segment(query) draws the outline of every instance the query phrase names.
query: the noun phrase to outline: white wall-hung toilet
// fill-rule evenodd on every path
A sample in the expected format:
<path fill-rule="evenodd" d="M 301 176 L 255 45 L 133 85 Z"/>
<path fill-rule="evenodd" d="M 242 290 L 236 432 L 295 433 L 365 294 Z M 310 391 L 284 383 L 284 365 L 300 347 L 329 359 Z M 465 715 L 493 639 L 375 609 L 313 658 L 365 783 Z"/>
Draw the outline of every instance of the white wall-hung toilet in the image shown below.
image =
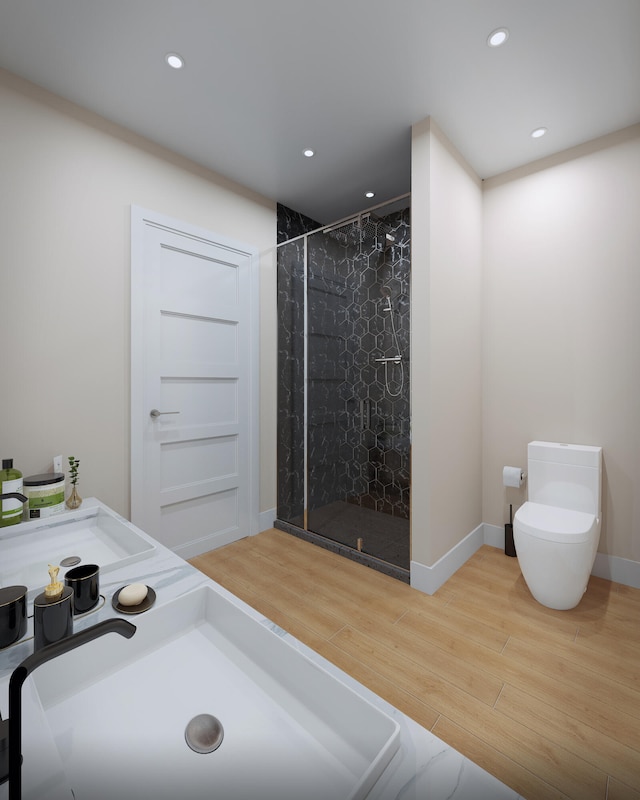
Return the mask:
<path fill-rule="evenodd" d="M 528 444 L 528 499 L 516 512 L 513 524 L 515 548 L 521 571 L 531 593 L 538 602 L 550 608 L 562 610 L 571 609 L 579 603 L 586 589 L 596 555 L 600 536 L 601 518 L 602 448 L 536 441 Z"/>

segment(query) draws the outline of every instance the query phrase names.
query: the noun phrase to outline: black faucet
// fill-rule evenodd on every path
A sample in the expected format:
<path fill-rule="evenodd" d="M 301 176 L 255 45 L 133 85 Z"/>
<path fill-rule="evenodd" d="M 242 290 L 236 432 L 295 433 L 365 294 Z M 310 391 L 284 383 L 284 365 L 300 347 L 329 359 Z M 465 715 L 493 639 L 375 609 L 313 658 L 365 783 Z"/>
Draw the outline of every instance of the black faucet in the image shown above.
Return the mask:
<path fill-rule="evenodd" d="M 26 679 L 36 668 L 58 656 L 68 652 L 105 634 L 113 632 L 130 639 L 136 631 L 136 626 L 126 620 L 110 618 L 46 646 L 35 652 L 14 669 L 9 681 L 9 720 L 0 721 L 0 756 L 2 756 L 2 768 L 0 772 L 0 782 L 9 779 L 9 800 L 21 800 L 21 763 L 22 699 L 21 694 L 22 686 Z M 7 745 L 8 747 L 8 771 L 6 761 Z"/>

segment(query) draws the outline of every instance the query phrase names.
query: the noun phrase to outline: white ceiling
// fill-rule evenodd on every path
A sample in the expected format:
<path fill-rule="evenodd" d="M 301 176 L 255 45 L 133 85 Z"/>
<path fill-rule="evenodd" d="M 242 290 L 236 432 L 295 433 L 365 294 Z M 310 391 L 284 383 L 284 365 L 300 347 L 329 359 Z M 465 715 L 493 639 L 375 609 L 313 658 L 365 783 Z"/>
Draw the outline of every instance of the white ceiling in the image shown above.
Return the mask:
<path fill-rule="evenodd" d="M 482 179 L 640 121 L 640 0 L 326 0 L 314 3 L 303 0 L 0 0 L 0 66 L 325 224 L 410 191 L 410 128 L 430 115 Z M 511 33 L 505 45 L 494 50 L 486 45 L 488 33 L 504 25 Z M 168 51 L 178 51 L 187 63 L 182 71 L 169 70 L 163 58 Z M 549 128 L 546 136 L 535 141 L 529 135 L 538 125 Z M 305 146 L 317 151 L 312 160 L 301 156 Z M 372 201 L 363 196 L 369 188 L 377 193 Z"/>

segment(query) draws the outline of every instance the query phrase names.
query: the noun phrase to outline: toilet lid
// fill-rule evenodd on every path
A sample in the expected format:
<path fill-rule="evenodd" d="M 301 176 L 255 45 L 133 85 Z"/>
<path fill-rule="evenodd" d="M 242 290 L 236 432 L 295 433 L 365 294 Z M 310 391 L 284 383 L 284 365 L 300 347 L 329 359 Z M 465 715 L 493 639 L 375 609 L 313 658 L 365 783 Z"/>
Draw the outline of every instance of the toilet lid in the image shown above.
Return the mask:
<path fill-rule="evenodd" d="M 527 501 L 518 509 L 514 518 L 514 530 L 518 530 L 541 539 L 550 541 L 575 543 L 587 541 L 596 521 L 596 517 L 592 514 Z"/>

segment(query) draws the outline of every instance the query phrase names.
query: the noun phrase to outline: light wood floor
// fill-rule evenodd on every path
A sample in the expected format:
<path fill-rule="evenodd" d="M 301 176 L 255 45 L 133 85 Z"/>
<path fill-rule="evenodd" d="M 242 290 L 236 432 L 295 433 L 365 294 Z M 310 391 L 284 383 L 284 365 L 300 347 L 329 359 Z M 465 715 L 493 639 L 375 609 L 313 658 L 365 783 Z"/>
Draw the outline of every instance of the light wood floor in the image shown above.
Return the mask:
<path fill-rule="evenodd" d="M 640 591 L 593 577 L 581 604 L 572 611 L 552 611 L 536 603 L 528 592 L 516 560 L 486 544 L 432 597 L 395 580 L 275 529 L 239 541 L 191 560 L 192 564 L 521 794 L 528 800 L 640 800 Z"/>

